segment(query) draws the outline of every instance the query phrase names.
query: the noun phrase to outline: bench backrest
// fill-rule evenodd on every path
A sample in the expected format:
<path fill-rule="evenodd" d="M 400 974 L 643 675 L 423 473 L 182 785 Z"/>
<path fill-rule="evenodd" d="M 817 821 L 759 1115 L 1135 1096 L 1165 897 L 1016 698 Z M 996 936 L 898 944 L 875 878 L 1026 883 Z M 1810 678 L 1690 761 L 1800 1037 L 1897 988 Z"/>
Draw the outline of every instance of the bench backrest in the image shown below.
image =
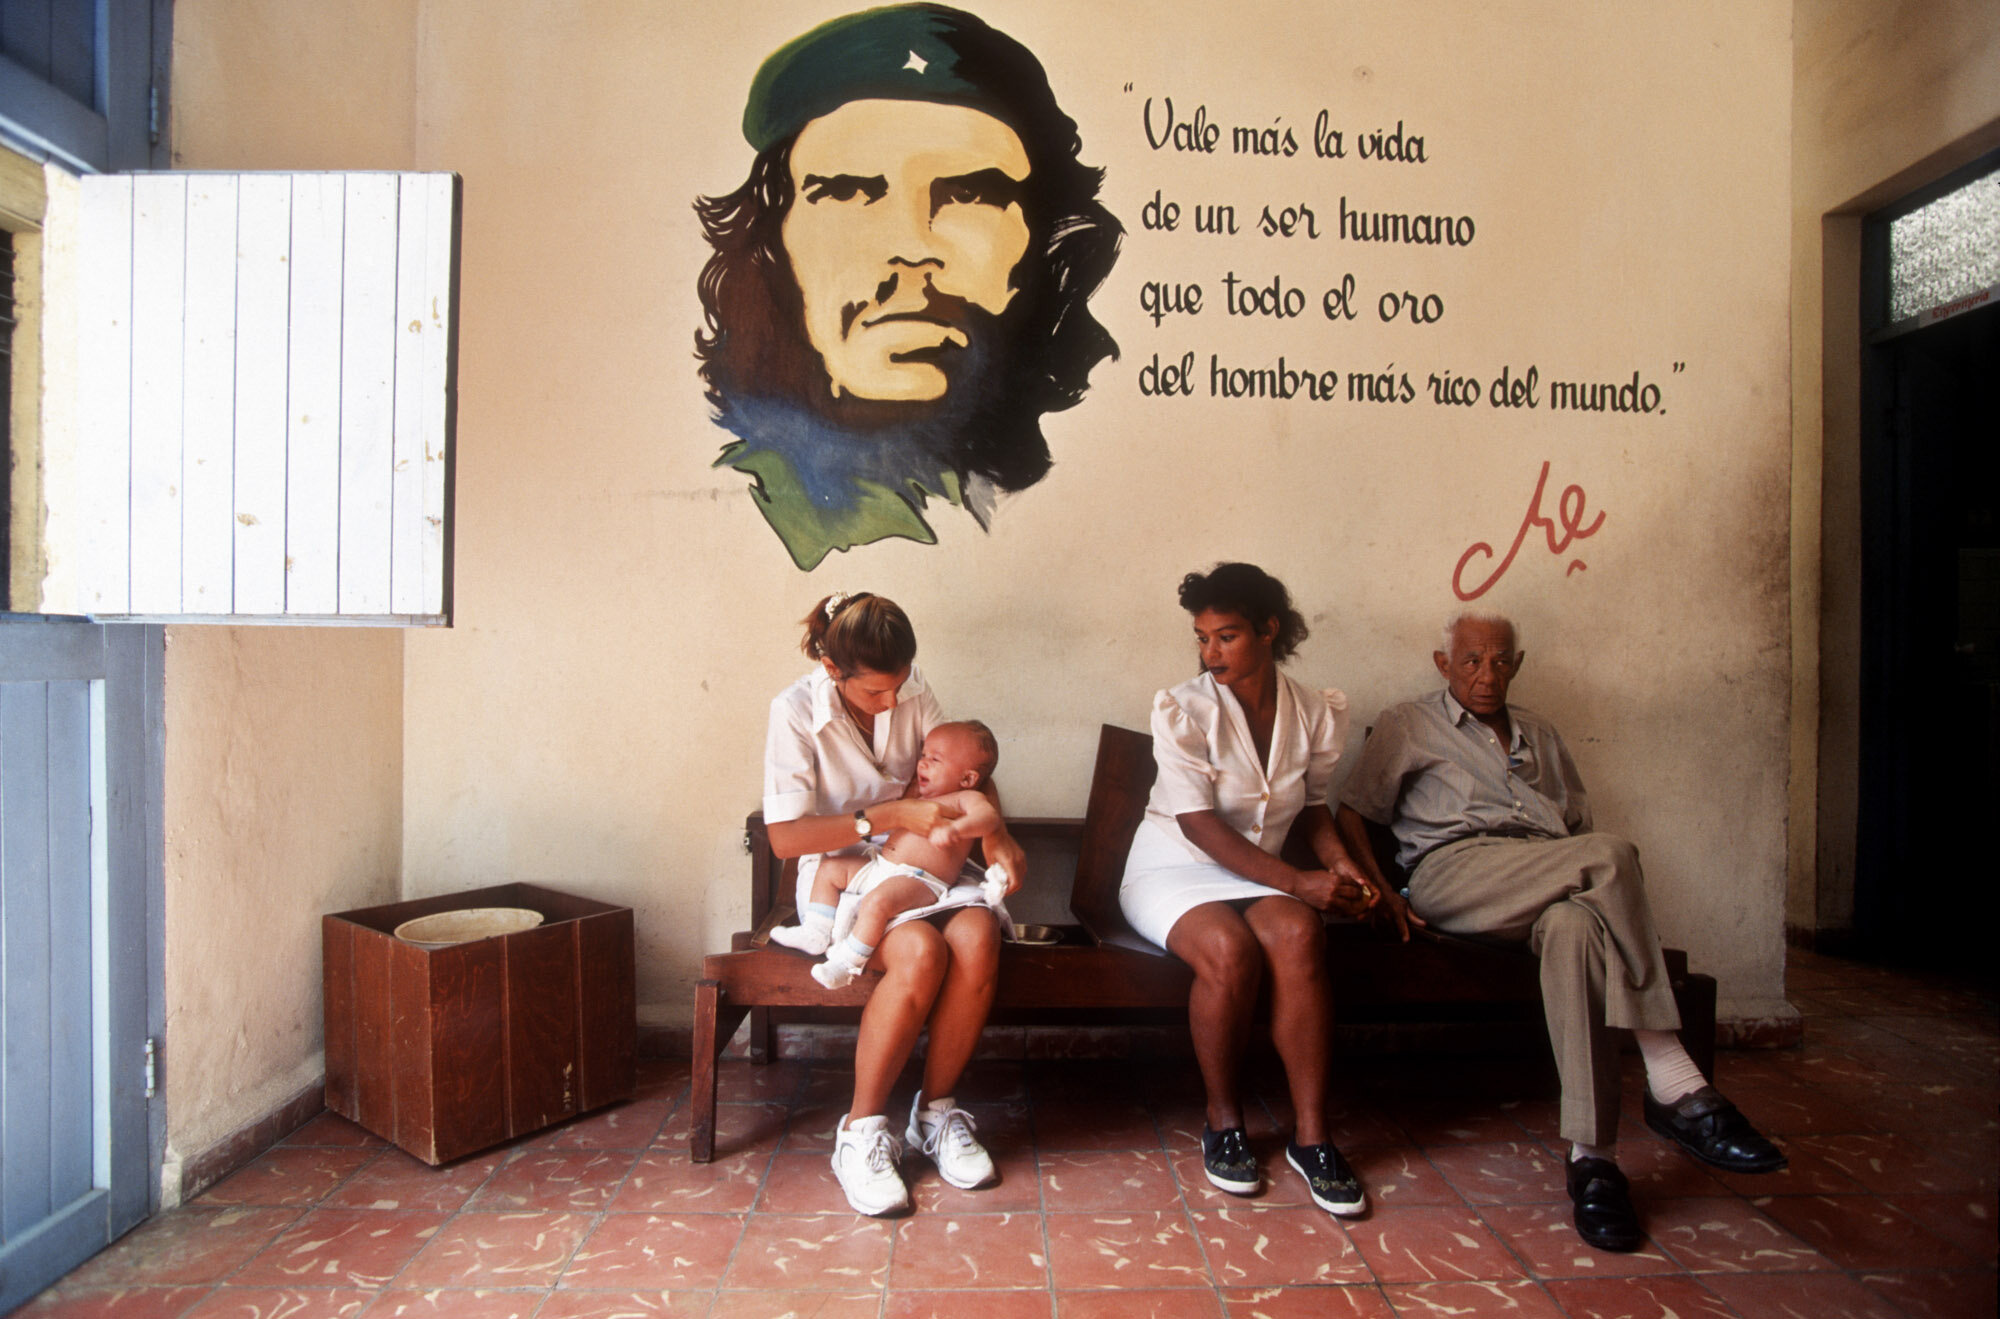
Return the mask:
<path fill-rule="evenodd" d="M 1119 905 L 1119 889 L 1132 839 L 1143 817 L 1156 770 L 1150 735 L 1109 724 L 1102 726 L 1070 900 L 1071 911 L 1097 942 L 1152 952 L 1161 951 L 1130 928 Z"/>

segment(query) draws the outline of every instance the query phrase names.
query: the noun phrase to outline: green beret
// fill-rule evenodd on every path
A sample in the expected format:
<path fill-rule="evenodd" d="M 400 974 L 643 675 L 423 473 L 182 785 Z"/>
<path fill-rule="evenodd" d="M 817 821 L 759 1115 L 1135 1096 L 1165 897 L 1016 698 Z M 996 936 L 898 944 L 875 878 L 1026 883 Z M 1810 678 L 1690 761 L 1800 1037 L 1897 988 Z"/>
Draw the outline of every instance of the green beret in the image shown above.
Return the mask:
<path fill-rule="evenodd" d="M 853 100 L 904 99 L 967 105 L 1014 124 L 1023 105 L 1054 110 L 1053 96 L 1038 60 L 1019 43 L 970 14 L 941 4 L 919 3 L 873 9 L 830 20 L 781 47 L 764 62 L 753 80 L 742 122 L 745 138 L 759 153 L 793 135 L 806 124 Z"/>

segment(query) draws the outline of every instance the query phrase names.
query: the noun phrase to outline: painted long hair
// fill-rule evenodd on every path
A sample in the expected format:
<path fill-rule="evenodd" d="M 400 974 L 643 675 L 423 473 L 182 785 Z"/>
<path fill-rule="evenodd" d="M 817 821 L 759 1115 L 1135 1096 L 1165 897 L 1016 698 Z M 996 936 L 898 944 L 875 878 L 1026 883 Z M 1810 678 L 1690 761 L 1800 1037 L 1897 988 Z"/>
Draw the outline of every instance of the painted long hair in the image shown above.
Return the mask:
<path fill-rule="evenodd" d="M 1104 172 L 1079 162 L 1080 143 L 1074 121 L 1058 109 L 1037 66 L 1031 70 L 1041 95 L 1027 95 L 1008 118 L 1027 150 L 1030 166 L 1022 203 L 1032 240 L 1012 279 L 1020 292 L 1001 319 L 1009 339 L 1000 378 L 990 382 L 963 425 L 954 427 L 939 456 L 962 473 L 983 475 L 1004 491 L 1025 488 L 1044 477 L 1051 463 L 1039 417 L 1074 406 L 1084 395 L 1092 367 L 1119 351 L 1108 331 L 1091 315 L 1087 303 L 1116 262 L 1123 226 L 1097 199 Z M 697 283 L 706 326 L 694 334 L 699 371 L 718 422 L 727 426 L 735 400 L 753 398 L 796 400 L 832 417 L 840 412 L 823 365 L 805 336 L 803 301 L 782 244 L 781 227 L 795 196 L 788 159 L 797 134 L 758 153 L 745 184 L 727 195 L 699 198 L 694 205 L 713 252 Z M 923 405 L 875 405 L 877 411 Z"/>

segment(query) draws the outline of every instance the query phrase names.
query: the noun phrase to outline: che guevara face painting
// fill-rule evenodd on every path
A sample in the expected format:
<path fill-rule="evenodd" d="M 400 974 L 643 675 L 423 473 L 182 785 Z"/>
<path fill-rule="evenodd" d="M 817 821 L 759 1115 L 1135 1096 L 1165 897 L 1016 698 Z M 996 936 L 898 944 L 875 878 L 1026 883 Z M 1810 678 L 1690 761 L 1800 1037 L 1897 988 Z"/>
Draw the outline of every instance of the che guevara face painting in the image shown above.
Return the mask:
<path fill-rule="evenodd" d="M 749 475 L 751 496 L 799 568 L 810 571 L 830 552 L 897 536 L 934 543 L 924 510 L 932 499 L 963 507 L 985 527 L 999 494 L 1033 486 L 1051 467 L 1040 417 L 1081 400 L 1091 368 L 1117 349 L 1086 305 L 1115 262 L 1123 228 L 1096 200 L 1103 172 L 1081 165 L 1076 125 L 1057 105 L 1040 64 L 1026 48 L 968 13 L 933 3 L 868 10 L 823 24 L 773 53 L 754 77 L 743 133 L 756 154 L 747 181 L 734 192 L 695 203 L 713 252 L 697 285 L 706 323 L 695 335 L 700 372 L 716 422 L 733 437 L 717 462 Z"/>

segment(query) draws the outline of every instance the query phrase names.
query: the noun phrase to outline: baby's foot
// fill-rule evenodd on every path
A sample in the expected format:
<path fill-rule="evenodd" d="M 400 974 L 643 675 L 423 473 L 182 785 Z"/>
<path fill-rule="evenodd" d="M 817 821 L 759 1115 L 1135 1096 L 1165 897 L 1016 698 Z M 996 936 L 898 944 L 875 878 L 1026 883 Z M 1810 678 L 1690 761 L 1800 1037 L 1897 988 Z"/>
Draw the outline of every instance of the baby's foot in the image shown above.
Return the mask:
<path fill-rule="evenodd" d="M 853 982 L 861 969 L 846 961 L 830 957 L 812 966 L 810 973 L 814 979 L 828 989 L 840 989 Z"/>
<path fill-rule="evenodd" d="M 832 926 L 826 923 L 813 922 L 790 926 L 779 926 L 771 929 L 770 938 L 773 942 L 817 956 L 825 954 L 832 943 Z"/>

